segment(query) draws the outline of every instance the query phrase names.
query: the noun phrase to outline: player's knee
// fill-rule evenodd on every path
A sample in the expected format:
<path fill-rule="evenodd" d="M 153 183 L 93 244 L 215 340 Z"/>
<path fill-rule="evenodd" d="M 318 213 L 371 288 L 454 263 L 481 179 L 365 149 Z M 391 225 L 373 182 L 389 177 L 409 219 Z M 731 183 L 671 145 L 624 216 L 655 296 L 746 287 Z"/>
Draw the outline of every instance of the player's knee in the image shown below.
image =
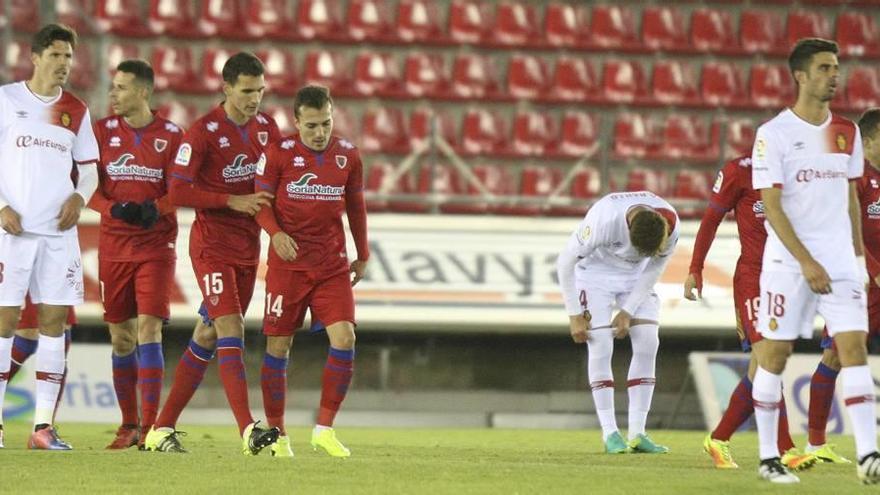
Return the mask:
<path fill-rule="evenodd" d="M 195 327 L 192 338 L 198 345 L 206 349 L 216 349 L 217 334 L 214 327 L 206 325 L 200 320 Z"/>
<path fill-rule="evenodd" d="M 0 307 L 0 335 L 7 337 L 11 337 L 13 334 L 19 322 L 21 310 L 19 307 L 9 306 L 11 307 Z"/>
<path fill-rule="evenodd" d="M 834 349 L 824 349 L 821 361 L 823 365 L 835 371 L 839 371 L 841 367 L 841 362 L 837 353 Z"/>
<path fill-rule="evenodd" d="M 332 346 L 337 349 L 346 350 L 353 349 L 356 341 L 356 337 L 353 331 L 335 335 L 331 342 Z"/>
<path fill-rule="evenodd" d="M 150 316 L 139 316 L 137 333 L 138 335 L 138 342 L 142 344 L 145 343 L 161 342 L 162 320 L 156 317 Z"/>
<path fill-rule="evenodd" d="M 293 337 L 268 337 L 266 344 L 266 349 L 267 353 L 274 357 L 284 359 L 288 357 L 292 343 Z"/>
<path fill-rule="evenodd" d="M 128 355 L 134 351 L 137 343 L 134 334 L 130 332 L 120 331 L 115 332 L 111 332 L 111 344 L 115 355 L 120 356 Z"/>
<path fill-rule="evenodd" d="M 243 338 L 244 334 L 244 321 L 242 315 L 238 314 L 231 314 L 222 316 L 215 319 L 213 326 L 216 336 L 220 338 L 231 337 Z"/>

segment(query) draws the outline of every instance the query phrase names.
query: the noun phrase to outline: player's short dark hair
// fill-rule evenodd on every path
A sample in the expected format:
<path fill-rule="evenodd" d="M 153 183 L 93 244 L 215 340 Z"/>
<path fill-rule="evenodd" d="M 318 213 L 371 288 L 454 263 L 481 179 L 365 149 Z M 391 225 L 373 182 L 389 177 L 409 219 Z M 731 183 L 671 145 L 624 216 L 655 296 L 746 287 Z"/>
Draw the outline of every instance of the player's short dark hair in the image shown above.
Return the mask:
<path fill-rule="evenodd" d="M 49 47 L 56 41 L 60 41 L 69 43 L 72 49 L 76 47 L 78 37 L 75 31 L 70 27 L 66 25 L 53 23 L 44 26 L 34 34 L 31 40 L 31 52 L 40 56 L 45 49 Z"/>
<path fill-rule="evenodd" d="M 664 246 L 668 236 L 668 228 L 666 220 L 656 211 L 644 209 L 638 212 L 631 218 L 629 229 L 631 243 L 642 256 L 655 256 L 661 251 Z"/>
<path fill-rule="evenodd" d="M 332 107 L 333 102 L 329 88 L 318 85 L 307 85 L 299 90 L 295 96 L 294 105 L 294 116 L 299 119 L 300 109 L 303 106 L 320 110 L 329 103 Z"/>
<path fill-rule="evenodd" d="M 135 80 L 142 84 L 152 87 L 154 84 L 154 70 L 148 62 L 138 59 L 130 59 L 120 62 L 115 69 L 119 72 L 123 72 L 131 74 L 134 76 Z"/>
<path fill-rule="evenodd" d="M 803 38 L 796 43 L 789 56 L 788 61 L 790 72 L 794 75 L 795 71 L 807 71 L 814 55 L 818 53 L 826 52 L 830 52 L 836 55 L 839 51 L 837 43 L 833 41 L 820 38 Z"/>
<path fill-rule="evenodd" d="M 264 74 L 264 66 L 260 59 L 250 52 L 238 52 L 227 60 L 222 69 L 222 77 L 225 82 L 231 85 L 236 83 L 240 75 L 252 76 L 256 77 Z"/>
<path fill-rule="evenodd" d="M 872 138 L 880 137 L 880 117 L 880 107 L 874 107 L 865 111 L 859 118 L 858 125 L 862 136 Z"/>

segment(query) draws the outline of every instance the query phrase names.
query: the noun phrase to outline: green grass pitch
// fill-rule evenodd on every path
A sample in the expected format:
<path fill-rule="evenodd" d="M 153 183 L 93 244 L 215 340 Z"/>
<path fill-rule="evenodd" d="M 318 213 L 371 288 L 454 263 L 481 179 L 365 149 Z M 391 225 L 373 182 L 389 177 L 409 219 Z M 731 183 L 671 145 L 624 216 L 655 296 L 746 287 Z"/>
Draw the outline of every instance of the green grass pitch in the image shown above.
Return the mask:
<path fill-rule="evenodd" d="M 25 449 L 28 424 L 9 423 L 6 432 L 6 448 L 0 451 L 2 464 L 1 493 L 101 494 L 106 493 L 199 493 L 396 494 L 637 494 L 748 494 L 761 493 L 834 494 L 861 493 L 869 489 L 858 484 L 853 465 L 820 465 L 803 474 L 798 486 L 774 486 L 756 479 L 757 440 L 754 433 L 737 434 L 732 441 L 733 453 L 742 468 L 729 471 L 716 471 L 700 447 L 705 432 L 654 431 L 651 438 L 672 448 L 668 455 L 603 455 L 598 431 L 451 429 L 390 429 L 340 428 L 337 435 L 354 452 L 350 459 L 335 459 L 312 451 L 308 443 L 309 429 L 290 429 L 296 455 L 295 459 L 273 459 L 265 450 L 258 458 L 241 456 L 234 427 L 184 427 L 183 443 L 190 454 L 167 454 L 130 450 L 111 452 L 102 449 L 112 438 L 114 428 L 109 425 L 62 425 L 59 431 L 76 449 L 72 452 L 32 452 Z M 834 437 L 843 456 L 854 457 L 852 439 Z"/>

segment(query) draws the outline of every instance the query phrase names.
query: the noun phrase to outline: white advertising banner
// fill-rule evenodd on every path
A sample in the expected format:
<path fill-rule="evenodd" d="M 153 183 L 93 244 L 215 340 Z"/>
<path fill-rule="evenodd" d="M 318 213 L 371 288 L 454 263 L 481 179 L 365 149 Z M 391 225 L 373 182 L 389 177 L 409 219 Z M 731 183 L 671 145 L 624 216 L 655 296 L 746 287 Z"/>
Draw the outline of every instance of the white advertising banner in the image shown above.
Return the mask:
<path fill-rule="evenodd" d="M 716 426 L 727 407 L 731 394 L 747 371 L 749 355 L 745 353 L 694 352 L 689 354 L 690 372 L 695 382 L 707 430 Z M 790 429 L 793 434 L 808 433 L 808 409 L 810 397 L 810 380 L 821 358 L 821 354 L 793 354 L 788 361 L 783 377 L 783 389 Z M 838 384 L 827 425 L 827 432 L 835 434 L 850 433 L 851 429 L 840 390 L 840 380 Z M 880 356 L 868 356 L 876 391 L 880 382 Z M 747 423 L 747 429 L 755 429 L 753 416 Z"/>
<path fill-rule="evenodd" d="M 567 321 L 556 282 L 555 258 L 578 223 L 576 217 L 568 219 L 375 214 L 369 217 L 369 232 L 372 255 L 367 278 L 355 288 L 358 324 L 363 328 L 377 328 L 413 331 L 426 326 L 455 330 L 565 332 Z M 731 280 L 740 245 L 731 225 L 722 225 L 704 271 L 704 302 L 690 302 L 682 299 L 682 285 L 687 273 L 697 222 L 684 222 L 680 243 L 673 260 L 657 288 L 663 302 L 661 322 L 665 327 L 733 328 Z M 201 297 L 187 254 L 192 212 L 180 212 L 176 285 L 171 288 L 172 317 L 182 322 L 193 319 Z M 98 215 L 90 215 L 80 229 L 86 279 L 87 302 L 80 310 L 80 317 L 98 322 L 101 315 L 97 277 Z M 246 316 L 249 324 L 259 325 L 263 309 L 265 264 L 262 265 L 255 295 Z M 268 242 L 263 236 L 263 263 Z"/>

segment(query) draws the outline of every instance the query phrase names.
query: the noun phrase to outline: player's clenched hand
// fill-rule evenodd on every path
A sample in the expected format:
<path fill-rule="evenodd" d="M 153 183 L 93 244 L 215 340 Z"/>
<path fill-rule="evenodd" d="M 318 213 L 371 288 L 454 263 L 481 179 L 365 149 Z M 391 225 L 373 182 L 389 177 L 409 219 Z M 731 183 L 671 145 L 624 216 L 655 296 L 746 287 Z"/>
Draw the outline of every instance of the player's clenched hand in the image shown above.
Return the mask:
<path fill-rule="evenodd" d="M 629 334 L 631 318 L 630 314 L 623 310 L 620 310 L 611 322 L 614 337 L 620 339 L 625 338 Z"/>
<path fill-rule="evenodd" d="M 271 205 L 271 200 L 274 196 L 270 193 L 265 191 L 261 191 L 253 194 L 243 195 L 230 195 L 227 201 L 227 205 L 230 209 L 244 213 L 252 216 L 257 214 L 260 210 L 262 206 L 267 206 Z"/>
<path fill-rule="evenodd" d="M 75 226 L 79 219 L 81 211 L 84 205 L 84 200 L 78 193 L 74 193 L 63 204 L 58 216 L 58 228 L 61 232 L 67 230 Z"/>
<path fill-rule="evenodd" d="M 280 258 L 285 261 L 292 261 L 296 258 L 298 246 L 296 242 L 287 234 L 283 232 L 277 232 L 272 236 L 271 241 L 273 248 Z"/>
<path fill-rule="evenodd" d="M 690 273 L 687 278 L 684 284 L 684 296 L 686 299 L 694 301 L 698 299 L 702 299 L 702 290 L 703 286 L 702 275 L 699 273 Z M 697 292 L 695 296 L 694 292 L 695 288 Z"/>
<path fill-rule="evenodd" d="M 0 212 L 0 226 L 8 233 L 14 235 L 20 235 L 23 231 L 21 224 L 21 216 L 11 207 L 6 205 Z"/>
<path fill-rule="evenodd" d="M 586 317 L 586 313 L 582 314 L 576 315 L 570 315 L 570 333 L 572 338 L 575 343 L 580 344 L 586 343 L 589 337 L 590 324 L 590 320 Z"/>
<path fill-rule="evenodd" d="M 354 277 L 352 278 L 351 285 L 354 286 L 363 278 L 366 272 L 367 266 L 367 261 L 359 260 L 354 260 L 350 265 L 350 273 L 354 273 Z"/>
<path fill-rule="evenodd" d="M 812 291 L 819 294 L 831 294 L 831 280 L 824 267 L 812 258 L 801 263 L 802 274 L 807 281 Z"/>

